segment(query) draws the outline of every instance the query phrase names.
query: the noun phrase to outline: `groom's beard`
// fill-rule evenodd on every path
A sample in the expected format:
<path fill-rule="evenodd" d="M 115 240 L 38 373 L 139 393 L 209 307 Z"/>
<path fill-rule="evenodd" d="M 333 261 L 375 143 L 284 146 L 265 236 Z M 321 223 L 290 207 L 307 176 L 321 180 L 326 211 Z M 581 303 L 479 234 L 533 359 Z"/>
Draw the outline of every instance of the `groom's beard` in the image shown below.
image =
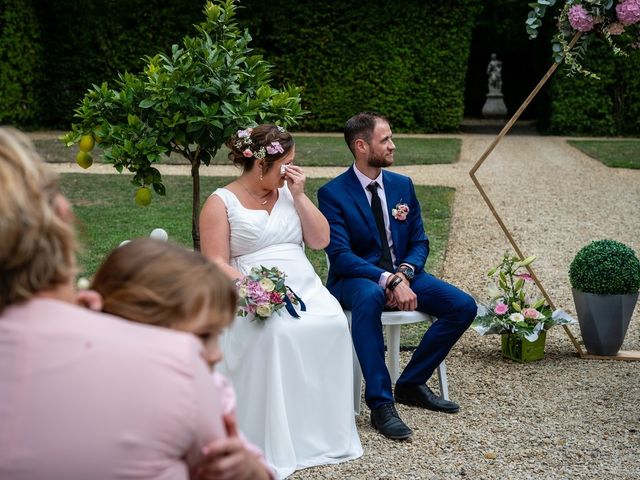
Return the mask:
<path fill-rule="evenodd" d="M 393 155 L 386 157 L 382 155 L 377 155 L 372 153 L 369 158 L 367 163 L 370 167 L 379 168 L 390 167 L 393 163 Z"/>

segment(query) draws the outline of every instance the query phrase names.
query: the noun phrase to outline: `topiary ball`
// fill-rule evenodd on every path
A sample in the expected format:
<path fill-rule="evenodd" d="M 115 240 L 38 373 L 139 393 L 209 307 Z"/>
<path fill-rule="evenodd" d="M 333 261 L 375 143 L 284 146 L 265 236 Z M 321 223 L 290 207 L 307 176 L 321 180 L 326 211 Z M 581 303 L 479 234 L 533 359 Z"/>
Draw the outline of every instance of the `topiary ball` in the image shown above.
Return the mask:
<path fill-rule="evenodd" d="M 581 292 L 605 295 L 630 294 L 637 293 L 640 289 L 640 261 L 633 250 L 624 244 L 613 240 L 596 240 L 585 246 L 576 254 L 569 268 L 569 277 L 572 287 Z"/>

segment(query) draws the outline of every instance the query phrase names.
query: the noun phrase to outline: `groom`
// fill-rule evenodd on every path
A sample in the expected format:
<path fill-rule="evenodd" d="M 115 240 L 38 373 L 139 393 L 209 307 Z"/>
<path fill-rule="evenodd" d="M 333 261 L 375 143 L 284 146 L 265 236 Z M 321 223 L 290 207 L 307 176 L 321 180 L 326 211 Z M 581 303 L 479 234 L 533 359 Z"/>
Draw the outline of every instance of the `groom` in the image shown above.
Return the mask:
<path fill-rule="evenodd" d="M 421 210 L 410 178 L 382 169 L 393 165 L 395 148 L 389 123 L 384 116 L 364 111 L 347 120 L 344 132 L 345 140 L 355 159 L 354 165 L 318 191 L 319 208 L 329 221 L 331 232 L 329 246 L 325 249 L 330 261 L 327 287 L 345 308 L 352 311 L 352 337 L 365 381 L 365 400 L 371 411 L 371 422 L 376 429 L 390 439 L 407 439 L 413 432 L 400 418 L 395 407 L 390 376 L 385 365 L 381 313 L 384 309 L 416 310 L 436 316 L 438 320 L 428 329 L 396 384 L 395 401 L 436 411 L 454 413 L 459 410 L 458 404 L 437 397 L 425 383 L 475 317 L 476 305 L 472 297 L 453 286 L 423 271 L 430 247 L 421 218 Z"/>

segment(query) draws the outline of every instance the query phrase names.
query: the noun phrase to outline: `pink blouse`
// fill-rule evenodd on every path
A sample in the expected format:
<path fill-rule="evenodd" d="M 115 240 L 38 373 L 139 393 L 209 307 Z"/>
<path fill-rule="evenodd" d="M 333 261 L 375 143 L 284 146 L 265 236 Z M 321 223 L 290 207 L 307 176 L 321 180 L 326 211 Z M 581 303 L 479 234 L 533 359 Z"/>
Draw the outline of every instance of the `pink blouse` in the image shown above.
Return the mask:
<path fill-rule="evenodd" d="M 200 459 L 203 444 L 226 436 L 222 418 L 224 410 L 207 366 L 201 358 L 199 342 L 192 335 L 133 323 L 55 300 L 41 298 L 7 308 L 0 316 L 0 478 L 13 480 L 148 479 L 182 480 L 189 478 L 188 469 Z"/>

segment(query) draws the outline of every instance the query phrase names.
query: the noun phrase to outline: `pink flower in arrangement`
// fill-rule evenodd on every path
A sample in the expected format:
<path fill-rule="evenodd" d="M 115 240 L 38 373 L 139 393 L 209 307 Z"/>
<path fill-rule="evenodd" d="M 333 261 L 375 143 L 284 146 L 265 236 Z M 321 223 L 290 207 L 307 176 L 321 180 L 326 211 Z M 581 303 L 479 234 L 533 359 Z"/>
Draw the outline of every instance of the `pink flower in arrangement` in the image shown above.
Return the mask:
<path fill-rule="evenodd" d="M 634 24 L 640 21 L 640 0 L 625 0 L 616 5 L 616 11 L 619 21 L 624 25 L 629 25 Z"/>
<path fill-rule="evenodd" d="M 607 30 L 610 35 L 619 35 L 623 33 L 624 33 L 625 29 L 623 24 L 619 22 L 614 22 L 608 26 Z"/>
<path fill-rule="evenodd" d="M 270 298 L 270 302 L 274 304 L 278 304 L 283 302 L 283 296 L 279 293 L 275 291 L 271 291 L 269 296 Z"/>
<path fill-rule="evenodd" d="M 525 318 L 536 319 L 540 318 L 542 315 L 539 311 L 533 308 L 527 308 L 522 311 Z"/>
<path fill-rule="evenodd" d="M 494 312 L 498 315 L 502 315 L 508 312 L 508 308 L 506 304 L 502 303 L 498 303 L 494 308 Z"/>
<path fill-rule="evenodd" d="M 594 26 L 594 18 L 587 11 L 582 5 L 574 5 L 569 9 L 568 14 L 569 22 L 574 29 L 583 32 L 587 32 L 592 30 Z"/>
<path fill-rule="evenodd" d="M 521 274 L 516 274 L 516 278 L 517 277 L 526 281 L 527 282 L 532 282 L 533 280 L 533 279 L 529 273 L 519 273 Z"/>
<path fill-rule="evenodd" d="M 249 158 L 253 156 L 253 152 L 249 149 L 248 148 L 243 151 L 243 156 L 247 158 Z"/>

